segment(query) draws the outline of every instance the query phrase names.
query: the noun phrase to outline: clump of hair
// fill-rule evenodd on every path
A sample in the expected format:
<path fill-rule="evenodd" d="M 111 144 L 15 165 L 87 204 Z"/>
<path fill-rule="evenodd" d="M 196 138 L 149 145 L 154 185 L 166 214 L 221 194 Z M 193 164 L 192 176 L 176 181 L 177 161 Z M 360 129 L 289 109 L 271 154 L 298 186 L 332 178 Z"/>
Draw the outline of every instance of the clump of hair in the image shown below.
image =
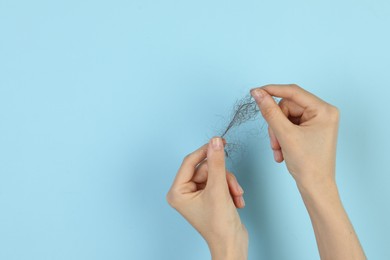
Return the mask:
<path fill-rule="evenodd" d="M 233 112 L 230 120 L 225 129 L 221 135 L 221 137 L 224 137 L 231 129 L 240 125 L 250 120 L 254 120 L 257 116 L 259 114 L 259 110 L 256 102 L 249 93 L 246 96 L 239 100 L 237 100 L 233 108 Z"/>
<path fill-rule="evenodd" d="M 233 139 L 230 134 L 234 128 L 238 128 L 241 125 L 249 121 L 252 121 L 258 118 L 259 115 L 261 114 L 257 104 L 253 97 L 249 93 L 247 95 L 240 99 L 235 102 L 231 115 L 227 124 L 223 131 L 221 131 L 221 137 L 229 136 L 229 139 Z M 227 142 L 225 146 L 225 151 L 226 157 L 230 157 L 230 154 L 235 151 L 244 147 L 240 144 L 239 140 L 235 140 L 239 142 Z M 276 103 L 278 103 L 278 98 L 273 97 Z"/>
<path fill-rule="evenodd" d="M 228 123 L 222 132 L 221 137 L 229 136 L 227 135 L 232 129 L 236 128 L 246 122 L 256 119 L 259 114 L 259 110 L 256 102 L 249 93 L 247 95 L 240 99 L 234 104 L 230 119 Z M 227 158 L 230 154 L 241 146 L 237 143 L 226 142 L 228 143 L 225 146 L 225 152 Z"/>

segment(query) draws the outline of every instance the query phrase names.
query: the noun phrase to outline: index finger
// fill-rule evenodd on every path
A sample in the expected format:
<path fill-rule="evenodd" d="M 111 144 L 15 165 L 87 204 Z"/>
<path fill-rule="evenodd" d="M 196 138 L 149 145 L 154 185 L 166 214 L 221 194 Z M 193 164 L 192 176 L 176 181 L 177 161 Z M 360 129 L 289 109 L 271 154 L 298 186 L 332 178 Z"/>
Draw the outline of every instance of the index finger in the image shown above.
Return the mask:
<path fill-rule="evenodd" d="M 325 102 L 318 97 L 295 84 L 269 84 L 271 85 L 267 85 L 260 87 L 263 89 L 267 91 L 270 95 L 291 100 L 293 101 L 304 108 L 306 108 L 314 104 L 322 103 Z"/>
<path fill-rule="evenodd" d="M 205 159 L 207 155 L 207 151 L 208 143 L 202 146 L 193 152 L 184 157 L 184 158 L 181 165 L 175 178 L 174 183 L 185 183 L 190 182 L 194 174 L 196 166 Z"/>

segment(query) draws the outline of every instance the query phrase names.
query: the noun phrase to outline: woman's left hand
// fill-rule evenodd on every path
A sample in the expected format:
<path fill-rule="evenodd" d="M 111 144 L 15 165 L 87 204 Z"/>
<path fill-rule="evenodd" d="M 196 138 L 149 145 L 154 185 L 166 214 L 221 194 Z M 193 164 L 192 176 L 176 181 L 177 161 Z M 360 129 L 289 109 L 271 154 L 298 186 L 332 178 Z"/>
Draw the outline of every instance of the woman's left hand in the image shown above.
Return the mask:
<path fill-rule="evenodd" d="M 208 244 L 213 259 L 247 259 L 248 239 L 248 234 L 244 225 L 242 224 L 238 213 L 236 207 L 241 208 L 245 206 L 243 198 L 243 191 L 233 174 L 229 172 L 225 169 L 225 159 L 223 138 L 215 137 L 211 141 L 185 157 L 171 188 L 167 195 L 167 201 L 174 208 L 202 235 Z"/>

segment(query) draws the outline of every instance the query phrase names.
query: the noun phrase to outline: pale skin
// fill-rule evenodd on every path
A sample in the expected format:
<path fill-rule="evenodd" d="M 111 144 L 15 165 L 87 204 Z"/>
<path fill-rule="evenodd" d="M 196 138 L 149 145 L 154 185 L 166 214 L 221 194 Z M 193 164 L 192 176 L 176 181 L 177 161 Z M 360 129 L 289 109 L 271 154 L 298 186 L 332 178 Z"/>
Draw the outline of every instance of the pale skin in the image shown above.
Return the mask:
<path fill-rule="evenodd" d="M 336 149 L 338 131 L 339 113 L 338 109 L 298 86 L 294 84 L 288 85 L 268 85 L 250 90 L 255 99 L 264 118 L 267 122 L 271 145 L 275 161 L 279 163 L 285 162 L 288 170 L 294 179 L 309 214 L 314 231 L 321 259 L 344 260 L 358 260 L 366 258 L 357 236 L 340 199 L 335 179 Z M 226 170 L 223 146 L 226 141 L 222 138 L 214 137 L 210 142 L 185 157 L 170 190 L 167 195 L 167 201 L 201 234 L 208 244 L 213 259 L 247 259 L 248 241 L 248 234 L 245 227 L 240 219 L 237 209 L 245 206 L 242 189 L 234 175 Z M 272 96 L 281 98 L 280 102 L 276 104 Z"/>

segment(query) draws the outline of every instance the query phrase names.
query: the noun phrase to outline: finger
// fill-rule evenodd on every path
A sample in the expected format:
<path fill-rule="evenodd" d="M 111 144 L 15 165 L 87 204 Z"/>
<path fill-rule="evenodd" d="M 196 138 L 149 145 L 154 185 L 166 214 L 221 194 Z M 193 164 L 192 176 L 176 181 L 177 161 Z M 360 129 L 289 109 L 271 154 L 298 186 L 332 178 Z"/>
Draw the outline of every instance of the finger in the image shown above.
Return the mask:
<path fill-rule="evenodd" d="M 283 162 L 284 158 L 283 155 L 282 150 L 275 150 L 273 151 L 274 159 L 275 161 L 279 163 Z"/>
<path fill-rule="evenodd" d="M 208 144 L 204 145 L 193 152 L 189 154 L 184 158 L 182 163 L 179 169 L 175 179 L 174 184 L 185 183 L 189 182 L 192 178 L 194 174 L 195 170 L 195 168 L 200 162 L 206 158 Z"/>
<path fill-rule="evenodd" d="M 239 184 L 237 179 L 236 178 L 233 173 L 229 172 L 227 172 L 227 179 L 229 190 L 232 196 L 232 197 L 237 196 L 241 196 L 244 192 L 242 188 Z"/>
<path fill-rule="evenodd" d="M 233 201 L 237 208 L 241 208 L 245 207 L 245 201 L 243 197 L 244 196 L 235 196 L 237 197 L 233 197 Z"/>
<path fill-rule="evenodd" d="M 283 98 L 286 98 L 293 101 L 302 107 L 305 108 L 314 104 L 320 103 L 324 103 L 325 102 L 313 94 L 307 91 L 295 84 L 269 84 L 271 85 L 266 85 L 260 88 L 262 89 L 269 93 L 270 95 Z"/>
<path fill-rule="evenodd" d="M 268 129 L 268 130 L 270 138 L 270 142 L 272 150 L 280 150 L 281 148 L 279 143 L 273 131 L 269 126 Z"/>
<path fill-rule="evenodd" d="M 284 114 L 288 117 L 301 117 L 303 114 L 305 110 L 304 108 L 293 101 L 288 99 L 283 98 L 283 99 L 280 100 L 279 105 L 279 106 Z"/>
<path fill-rule="evenodd" d="M 225 163 L 225 155 L 223 147 L 223 140 L 219 137 L 213 137 L 210 141 L 207 152 L 208 174 L 208 178 L 206 187 L 214 187 L 225 186 L 227 190 L 227 185 Z"/>
<path fill-rule="evenodd" d="M 197 186 L 197 189 L 203 189 L 206 185 L 207 180 L 208 172 L 207 160 L 204 160 L 197 168 L 192 180 Z M 226 176 L 227 182 L 232 199 L 235 196 L 241 196 L 244 192 L 241 186 L 236 178 L 232 172 L 226 171 Z"/>
<path fill-rule="evenodd" d="M 202 183 L 207 181 L 208 172 L 207 159 L 206 157 L 205 159 L 196 166 L 195 174 L 193 176 L 192 181 L 196 182 L 197 183 Z M 226 145 L 226 140 L 223 138 L 222 137 L 223 144 Z"/>
<path fill-rule="evenodd" d="M 271 145 L 272 151 L 273 149 L 274 160 L 279 163 L 283 161 L 284 159 L 281 149 L 281 147 L 274 133 L 273 132 L 273 131 L 269 126 L 268 131 L 269 129 L 269 133 Z"/>
<path fill-rule="evenodd" d="M 206 183 L 193 183 L 196 185 L 197 189 L 198 190 L 202 190 L 206 187 Z"/>
<path fill-rule="evenodd" d="M 280 107 L 282 111 L 288 118 L 293 124 L 300 125 L 302 121 L 306 120 L 305 119 L 304 116 L 305 118 L 304 112 L 305 114 L 305 109 L 293 101 L 286 99 L 282 99 L 279 103 L 279 107 Z"/>
<path fill-rule="evenodd" d="M 200 163 L 197 167 L 194 175 L 192 179 L 192 181 L 196 182 L 197 183 L 203 183 L 207 181 L 208 173 L 208 168 L 207 159 L 204 160 L 204 161 Z"/>
<path fill-rule="evenodd" d="M 288 130 L 292 125 L 290 121 L 286 117 L 283 113 L 280 108 L 275 101 L 268 92 L 260 88 L 250 90 L 251 94 L 255 99 L 262 114 L 264 118 L 277 136 L 282 136 L 282 134 L 288 132 Z"/>

